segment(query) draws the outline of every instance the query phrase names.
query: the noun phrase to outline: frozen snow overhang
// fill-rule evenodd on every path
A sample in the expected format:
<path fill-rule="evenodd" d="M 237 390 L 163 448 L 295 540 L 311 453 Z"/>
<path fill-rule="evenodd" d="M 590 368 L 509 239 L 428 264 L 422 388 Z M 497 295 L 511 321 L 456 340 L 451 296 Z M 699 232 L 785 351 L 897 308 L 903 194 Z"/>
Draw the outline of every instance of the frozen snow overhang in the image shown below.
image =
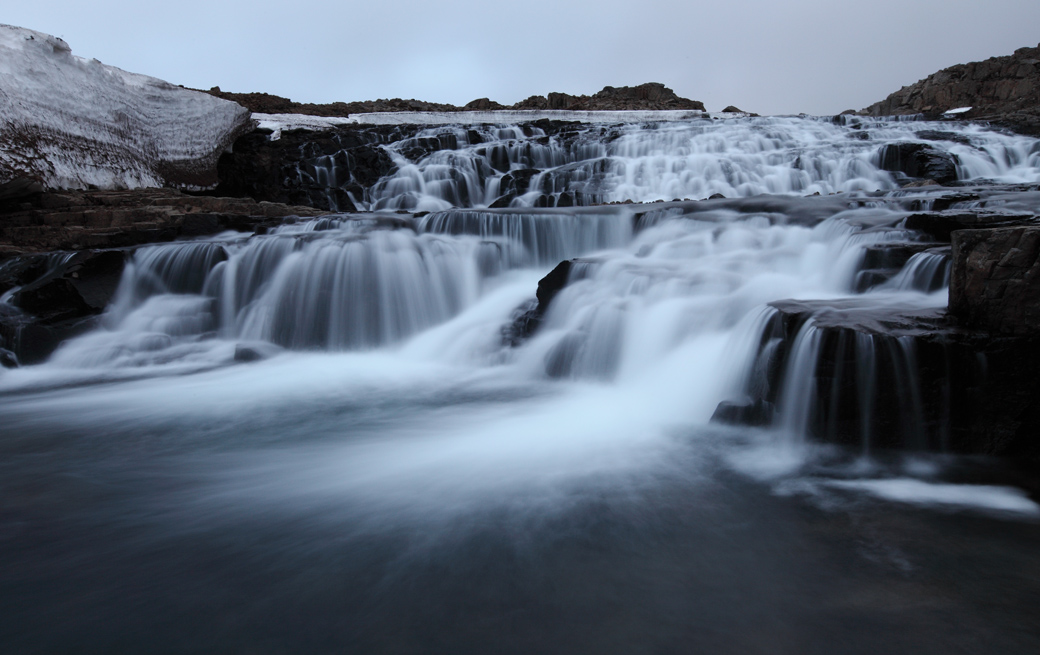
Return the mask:
<path fill-rule="evenodd" d="M 173 85 L 155 78 L 131 73 L 74 54 L 63 40 L 36 31 L 0 24 L 0 197 L 41 187 L 49 189 L 98 187 L 103 189 L 169 186 L 196 190 L 214 187 L 217 182 L 216 161 L 238 136 L 254 127 L 247 110 L 235 103 Z"/>

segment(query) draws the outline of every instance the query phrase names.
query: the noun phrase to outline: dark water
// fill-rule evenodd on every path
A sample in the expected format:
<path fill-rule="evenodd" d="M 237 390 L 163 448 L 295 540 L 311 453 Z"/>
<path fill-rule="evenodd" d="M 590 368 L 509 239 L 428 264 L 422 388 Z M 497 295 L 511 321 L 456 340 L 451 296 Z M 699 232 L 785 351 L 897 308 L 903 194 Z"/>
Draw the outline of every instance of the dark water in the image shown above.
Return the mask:
<path fill-rule="evenodd" d="M 561 395 L 570 408 L 601 391 L 563 386 L 552 389 L 460 380 L 421 392 L 414 386 L 379 402 L 336 390 L 307 402 L 257 403 L 233 416 L 210 413 L 204 401 L 188 412 L 148 408 L 137 393 L 175 395 L 198 385 L 170 379 L 107 384 L 8 400 L 0 458 L 0 644 L 4 653 L 319 653 L 364 652 L 422 653 L 553 652 L 658 653 L 1036 653 L 1040 643 L 1040 524 L 1033 506 L 1011 490 L 997 490 L 995 509 L 919 497 L 898 504 L 835 485 L 849 470 L 805 451 L 791 467 L 777 469 L 772 436 L 676 424 L 652 436 L 582 442 L 581 426 L 573 427 L 578 446 L 507 430 L 535 415 L 544 422 Z M 905 460 L 874 476 L 899 478 L 898 466 L 919 473 L 935 462 Z M 241 369 L 204 374 L 223 383 L 243 380 Z M 936 467 L 921 482 L 944 490 Z"/>
<path fill-rule="evenodd" d="M 889 284 L 863 292 L 856 282 L 868 246 L 921 240 L 900 226 L 908 214 L 932 207 L 948 188 L 900 189 L 896 176 L 876 166 L 878 144 L 914 138 L 913 124 L 870 121 L 867 140 L 858 125 L 793 119 L 705 121 L 584 130 L 567 142 L 503 130 L 498 160 L 482 142 L 407 162 L 371 192 L 373 207 L 445 210 L 425 216 L 355 214 L 285 225 L 265 235 L 236 235 L 142 248 L 134 255 L 100 329 L 64 344 L 46 364 L 0 372 L 0 653 L 406 653 L 1037 654 L 1040 646 L 1040 507 L 988 463 L 968 467 L 986 474 L 964 479 L 965 460 L 875 452 L 866 428 L 863 447 L 852 454 L 807 443 L 817 354 L 810 329 L 794 340 L 774 431 L 721 430 L 708 422 L 718 404 L 744 394 L 776 300 L 838 299 L 866 311 L 895 305 L 934 312 L 946 306 L 946 254 L 914 260 Z M 948 144 L 962 180 L 1030 184 L 1040 179 L 1036 141 L 959 126 L 965 138 Z M 503 337 L 558 260 L 580 256 L 534 335 L 507 346 Z M 969 212 L 979 203 L 1035 211 L 1037 193 L 974 189 L 944 202 Z M 539 185 L 514 197 L 512 210 L 458 210 L 462 194 L 481 207 L 500 195 L 506 168 L 529 176 L 537 164 Z M 531 209 L 551 196 L 554 202 L 702 198 L 718 191 L 729 199 L 611 207 Z M 863 397 L 873 397 L 873 340 L 862 364 Z"/>

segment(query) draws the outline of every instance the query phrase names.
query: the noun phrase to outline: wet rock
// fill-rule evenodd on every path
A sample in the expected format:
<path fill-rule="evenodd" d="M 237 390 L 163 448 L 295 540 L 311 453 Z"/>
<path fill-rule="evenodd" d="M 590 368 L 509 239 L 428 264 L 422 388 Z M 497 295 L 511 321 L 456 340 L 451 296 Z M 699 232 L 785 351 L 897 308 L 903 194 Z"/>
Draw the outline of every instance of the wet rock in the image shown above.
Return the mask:
<path fill-rule="evenodd" d="M 27 256 L 31 264 L 22 271 L 21 285 L 11 296 L 12 308 L 0 315 L 0 346 L 13 352 L 19 362 L 30 365 L 45 360 L 62 341 L 85 332 L 96 326 L 98 317 L 113 298 L 119 283 L 126 258 L 124 251 L 87 251 L 69 255 L 64 260 L 51 258 L 51 267 L 34 279 L 25 280 L 37 267 L 38 256 Z"/>
<path fill-rule="evenodd" d="M 879 167 L 884 170 L 902 173 L 909 177 L 933 180 L 945 184 L 957 181 L 956 158 L 952 155 L 927 144 L 910 142 L 883 145 L 878 152 Z"/>
<path fill-rule="evenodd" d="M 1034 374 L 1040 359 L 1040 336 L 996 337 L 955 325 L 941 308 L 924 310 L 908 306 L 880 306 L 858 299 L 831 301 L 784 301 L 771 304 L 778 311 L 762 335 L 759 354 L 746 390 L 748 397 L 721 408 L 719 419 L 749 418 L 740 408 L 768 402 L 777 409 L 775 422 L 792 419 L 783 415 L 787 378 L 791 369 L 794 342 L 811 321 L 817 344 L 813 358 L 802 363 L 811 371 L 812 400 L 804 423 L 813 438 L 868 449 L 891 448 L 1011 457 L 1036 470 L 1040 462 L 1040 378 Z"/>
<path fill-rule="evenodd" d="M 515 347 L 534 334 L 539 328 L 552 301 L 561 290 L 568 284 L 572 267 L 574 260 L 566 260 L 561 262 L 539 281 L 536 294 L 536 301 L 525 303 L 515 312 L 512 322 L 503 328 L 503 343 Z"/>
<path fill-rule="evenodd" d="M 1033 213 L 1021 213 L 1011 210 L 981 209 L 963 210 L 952 209 L 912 214 L 905 219 L 905 228 L 925 233 L 937 241 L 950 242 L 954 230 L 1009 227 L 1032 223 L 1036 220 Z"/>
<path fill-rule="evenodd" d="M 726 401 L 719 403 L 710 420 L 711 422 L 732 425 L 742 425 L 756 427 L 769 426 L 773 420 L 775 409 L 771 403 L 762 399 L 755 399 L 742 402 Z"/>
<path fill-rule="evenodd" d="M 967 145 L 971 145 L 970 139 L 965 135 L 952 132 L 933 130 L 921 130 L 916 133 L 916 137 L 923 140 L 934 141 L 947 141 Z"/>
<path fill-rule="evenodd" d="M 352 198 L 363 199 L 365 190 L 396 168 L 393 162 L 381 146 L 412 137 L 414 133 L 398 126 L 346 126 L 325 132 L 297 131 L 283 132 L 279 139 L 273 141 L 260 130 L 239 139 L 232 150 L 223 155 L 217 165 L 221 182 L 213 193 L 218 196 L 247 197 L 257 200 L 294 205 L 304 205 L 327 211 L 356 211 Z M 421 157 L 432 144 L 416 141 L 413 148 L 415 156 Z"/>
<path fill-rule="evenodd" d="M 282 352 L 282 349 L 272 344 L 264 342 L 256 342 L 247 344 L 237 343 L 234 354 L 234 361 L 242 363 L 246 363 L 264 360 Z"/>
<path fill-rule="evenodd" d="M 308 207 L 289 206 L 250 199 L 188 195 L 172 189 L 138 189 L 119 191 L 64 191 L 41 194 L 17 203 L 0 203 L 0 247 L 7 246 L 25 251 L 73 250 L 119 248 L 216 233 L 227 230 L 251 231 L 277 223 L 289 216 L 316 216 L 326 212 Z M 5 284 L 5 274 L 0 268 L 0 288 Z"/>
<path fill-rule="evenodd" d="M 1040 335 L 1040 227 L 1018 227 L 986 230 L 961 230 L 953 233 L 953 246 L 950 297 L 950 311 L 964 326 L 997 334 L 1014 335 Z"/>
<path fill-rule="evenodd" d="M 7 368 L 16 368 L 20 365 L 17 356 L 11 351 L 0 347 L 0 367 Z"/>

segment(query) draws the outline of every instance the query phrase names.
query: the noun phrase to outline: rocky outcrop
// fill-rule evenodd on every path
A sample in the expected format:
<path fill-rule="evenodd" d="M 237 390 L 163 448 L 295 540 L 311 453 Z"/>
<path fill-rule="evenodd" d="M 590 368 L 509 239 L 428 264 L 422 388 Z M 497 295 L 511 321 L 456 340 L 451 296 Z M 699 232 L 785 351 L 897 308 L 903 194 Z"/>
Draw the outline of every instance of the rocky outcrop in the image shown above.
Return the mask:
<path fill-rule="evenodd" d="M 504 327 L 502 332 L 504 344 L 514 347 L 519 345 L 535 333 L 541 325 L 552 301 L 565 286 L 569 283 L 573 260 L 566 260 L 561 262 L 538 282 L 536 294 L 536 300 L 518 308 L 511 322 Z"/>
<path fill-rule="evenodd" d="M 580 111 L 623 110 L 706 110 L 702 102 L 679 97 L 669 88 L 659 83 L 648 83 L 633 87 L 606 87 L 592 96 L 574 96 L 564 93 L 551 93 L 546 96 L 532 96 L 510 107 L 511 109 L 562 110 Z"/>
<path fill-rule="evenodd" d="M 18 196 L 47 189 L 84 188 L 120 189 L 169 185 L 189 189 L 211 188 L 217 183 L 216 164 L 221 153 L 240 135 L 253 129 L 248 110 L 236 104 L 176 86 L 151 77 L 129 73 L 94 60 L 76 57 L 62 39 L 25 29 L 0 24 L 0 198 Z"/>
<path fill-rule="evenodd" d="M 953 233 L 953 264 L 950 292 L 950 312 L 965 326 L 999 335 L 1032 335 L 1040 337 L 1040 226 L 979 230 L 961 230 Z"/>
<path fill-rule="evenodd" d="M 9 260 L 0 265 L 0 294 L 14 288 L 9 304 L 0 305 L 0 349 L 10 352 L 18 364 L 33 364 L 45 360 L 61 342 L 97 327 L 100 315 L 112 300 L 119 283 L 128 254 L 121 250 L 31 255 Z"/>
<path fill-rule="evenodd" d="M 368 126 L 361 128 L 347 127 L 321 132 L 299 131 L 283 132 L 278 140 L 271 140 L 266 132 L 258 131 L 238 139 L 233 151 L 224 154 L 218 165 L 221 183 L 213 193 L 225 196 L 245 196 L 265 201 L 297 205 L 305 205 L 331 211 L 356 211 L 355 200 L 363 200 L 366 189 L 395 169 L 395 165 L 381 145 L 402 140 L 411 136 L 412 130 L 394 126 Z M 419 150 L 428 145 L 417 140 L 413 148 Z"/>
<path fill-rule="evenodd" d="M 940 184 L 947 184 L 957 180 L 957 161 L 954 155 L 926 144 L 911 142 L 903 142 L 882 146 L 878 153 L 879 168 L 889 171 L 902 173 L 911 178 L 932 180 Z"/>
<path fill-rule="evenodd" d="M 254 231 L 281 222 L 285 217 L 321 215 L 326 212 L 309 207 L 295 207 L 243 198 L 225 198 L 188 195 L 172 189 L 139 189 L 123 191 L 69 191 L 37 194 L 30 197 L 0 202 L 0 259 L 27 252 L 123 247 L 216 233 L 226 230 Z"/>
<path fill-rule="evenodd" d="M 206 93 L 239 103 L 255 113 L 274 114 L 295 113 L 322 116 L 347 116 L 360 113 L 387 112 L 437 112 L 475 110 L 527 109 L 534 110 L 556 109 L 561 110 L 706 110 L 702 102 L 683 98 L 661 83 L 648 83 L 632 87 L 606 87 L 592 96 L 553 92 L 545 96 L 532 96 L 509 107 L 485 98 L 475 100 L 462 107 L 447 104 L 431 103 L 415 100 L 389 99 L 349 103 L 339 102 L 319 105 L 294 102 L 288 99 L 263 93 L 238 94 L 225 92 L 215 87 Z"/>
<path fill-rule="evenodd" d="M 963 119 L 996 121 L 1028 134 L 1040 134 L 1040 46 L 1033 48 L 1021 48 L 1012 55 L 992 58 L 983 61 L 957 65 L 942 70 L 909 86 L 905 86 L 885 99 L 862 110 L 861 114 L 873 116 L 920 114 L 935 117 L 955 108 L 971 107 L 970 111 L 958 116 Z"/>
<path fill-rule="evenodd" d="M 722 402 L 713 420 L 746 424 L 782 424 L 801 426 L 814 438 L 864 449 L 907 449 L 1009 457 L 1034 470 L 1040 467 L 1040 383 L 1034 368 L 1040 360 L 1040 337 L 996 338 L 953 325 L 942 309 L 924 310 L 894 306 L 885 308 L 849 301 L 785 301 L 772 304 L 777 312 L 762 337 L 759 359 L 748 382 L 746 399 Z M 799 352 L 806 375 L 812 375 L 810 402 L 796 403 L 785 397 L 800 333 L 811 326 L 815 331 L 815 350 Z M 793 416 L 791 411 L 805 411 L 805 416 Z"/>
<path fill-rule="evenodd" d="M 857 284 L 863 290 L 886 281 L 916 254 L 946 252 L 941 244 L 952 242 L 949 308 L 923 309 L 880 304 L 869 297 L 824 301 L 784 301 L 772 303 L 776 313 L 761 335 L 757 359 L 749 374 L 743 396 L 720 403 L 712 419 L 717 422 L 750 425 L 788 425 L 817 439 L 867 449 L 908 449 L 1008 457 L 1033 471 L 1040 470 L 1040 352 L 1040 226 L 1035 215 L 1035 194 L 1028 190 L 991 192 L 976 189 L 943 194 L 933 199 L 935 209 L 909 215 L 904 226 L 920 232 L 920 241 L 880 243 L 867 249 Z M 806 402 L 792 402 L 790 387 L 809 375 L 812 383 L 799 387 L 811 396 Z"/>
<path fill-rule="evenodd" d="M 355 102 L 338 102 L 323 104 L 299 103 L 286 98 L 265 93 L 233 93 L 222 91 L 219 86 L 203 92 L 216 97 L 237 103 L 254 113 L 277 114 L 298 114 L 333 117 L 345 117 L 356 113 L 420 111 L 459 111 L 458 107 L 449 104 L 433 103 L 411 99 L 405 100 L 397 98 Z"/>

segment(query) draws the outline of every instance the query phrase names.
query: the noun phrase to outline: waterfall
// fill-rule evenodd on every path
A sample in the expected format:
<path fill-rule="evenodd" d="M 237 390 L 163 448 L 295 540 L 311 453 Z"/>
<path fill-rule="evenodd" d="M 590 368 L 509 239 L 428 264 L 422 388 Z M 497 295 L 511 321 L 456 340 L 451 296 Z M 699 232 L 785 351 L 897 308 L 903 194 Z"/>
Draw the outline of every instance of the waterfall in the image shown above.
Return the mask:
<path fill-rule="evenodd" d="M 995 180 L 1008 183 L 1036 183 L 1039 158 L 1032 140 L 968 126 L 951 133 L 947 124 L 859 118 L 848 120 L 780 117 L 715 120 L 706 117 L 675 122 L 603 124 L 541 124 L 425 127 L 408 137 L 382 144 L 396 168 L 366 189 L 350 173 L 350 151 L 301 160 L 297 181 L 322 189 L 333 210 L 340 206 L 335 194 L 347 194 L 356 206 L 372 210 L 442 211 L 459 207 L 555 207 L 592 205 L 610 202 L 698 199 L 718 194 L 728 197 L 750 197 L 762 194 L 799 195 L 896 191 L 899 173 L 886 170 L 899 162 L 884 160 L 886 148 L 899 144 L 923 144 L 952 158 L 959 180 Z"/>
<path fill-rule="evenodd" d="M 920 388 L 916 339 L 878 324 L 888 312 L 933 311 L 944 305 L 950 267 L 949 250 L 901 227 L 909 213 L 930 209 L 946 191 L 941 188 L 897 189 L 894 175 L 877 167 L 879 148 L 916 138 L 956 156 L 961 176 L 1038 180 L 1035 141 L 966 126 L 951 132 L 922 121 L 695 118 L 674 123 L 445 126 L 373 137 L 395 160 L 397 169 L 354 199 L 373 208 L 422 211 L 345 213 L 285 223 L 259 235 L 238 234 L 138 248 L 126 266 L 117 293 L 96 330 L 65 341 L 43 369 L 118 371 L 213 366 L 290 351 L 401 353 L 425 361 L 506 371 L 515 378 L 654 390 L 651 405 L 672 398 L 688 420 L 707 421 L 724 403 L 775 427 L 795 442 L 811 437 L 853 444 L 866 453 L 898 443 L 915 448 L 935 447 L 934 429 L 944 421 L 923 409 L 934 404 L 934 393 Z M 348 179 L 349 159 L 328 154 L 326 171 L 312 173 L 334 185 Z M 538 281 L 564 260 L 569 272 L 544 304 Z M 998 195 L 967 195 L 943 206 L 1009 202 Z M 660 204 L 578 205 L 631 198 Z M 731 196 L 703 201 L 671 199 L 713 194 Z M 813 300 L 792 310 L 781 305 Z"/>

